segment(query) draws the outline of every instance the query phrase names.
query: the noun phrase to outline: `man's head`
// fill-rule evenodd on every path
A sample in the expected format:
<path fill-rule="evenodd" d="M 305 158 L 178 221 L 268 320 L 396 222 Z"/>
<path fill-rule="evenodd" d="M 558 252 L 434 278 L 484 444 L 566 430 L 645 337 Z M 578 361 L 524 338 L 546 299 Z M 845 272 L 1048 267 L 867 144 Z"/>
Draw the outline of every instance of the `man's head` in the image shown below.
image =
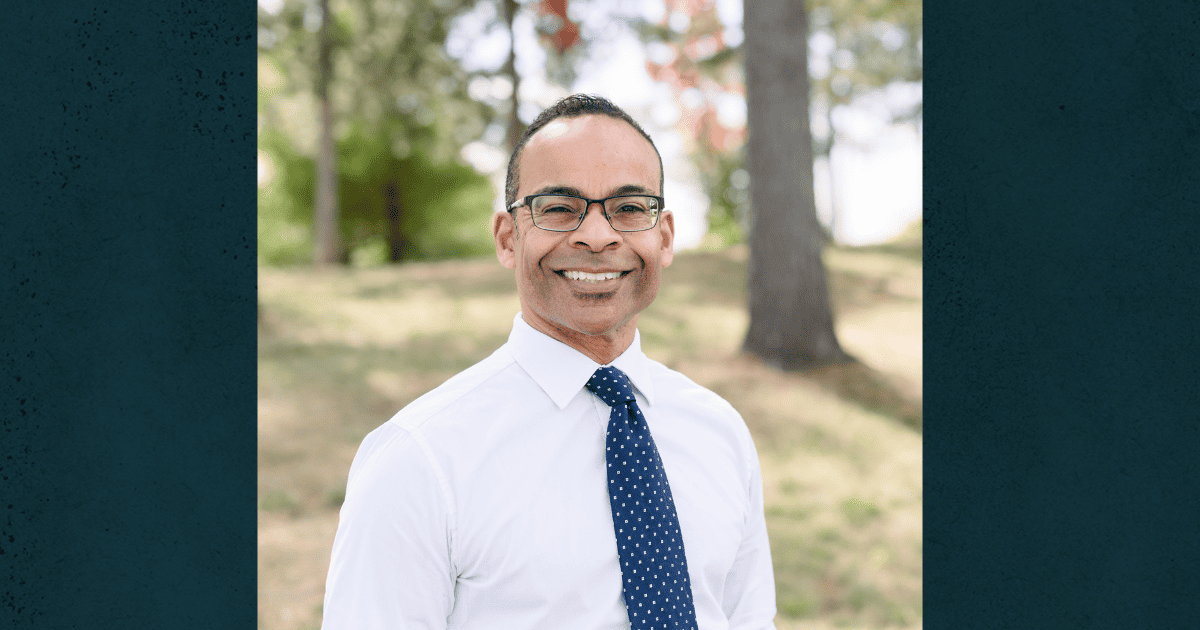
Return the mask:
<path fill-rule="evenodd" d="M 570 231 L 552 231 L 535 226 L 530 205 L 523 202 L 529 195 L 553 193 L 596 199 L 628 194 L 662 196 L 662 166 L 657 151 L 646 135 L 626 114 L 602 98 L 571 96 L 538 117 L 515 152 L 509 170 L 509 213 L 496 214 L 493 225 L 498 259 L 515 271 L 524 320 L 537 329 L 572 346 L 601 363 L 608 363 L 631 343 L 638 313 L 652 302 L 657 293 L 662 270 L 673 258 L 673 215 L 661 210 L 653 227 L 638 231 L 620 231 L 612 228 L 600 203 L 588 204 L 579 227 Z"/>
<path fill-rule="evenodd" d="M 623 110 L 603 97 L 592 95 L 576 94 L 562 99 L 549 108 L 541 112 L 527 128 L 515 146 L 508 164 L 505 192 L 505 208 L 511 207 L 516 200 L 520 176 L 520 158 L 525 146 L 534 135 L 553 120 L 588 115 L 604 115 L 624 121 L 640 134 L 650 145 L 659 161 L 659 189 L 663 187 L 664 177 L 661 157 L 649 135 Z"/>

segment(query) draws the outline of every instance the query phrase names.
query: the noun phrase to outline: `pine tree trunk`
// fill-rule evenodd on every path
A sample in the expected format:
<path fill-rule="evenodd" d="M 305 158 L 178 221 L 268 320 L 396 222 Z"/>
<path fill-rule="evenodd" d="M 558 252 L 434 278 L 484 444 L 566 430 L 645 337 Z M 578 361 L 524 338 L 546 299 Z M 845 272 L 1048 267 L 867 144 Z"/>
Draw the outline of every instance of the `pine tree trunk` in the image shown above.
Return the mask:
<path fill-rule="evenodd" d="M 509 122 L 506 137 L 506 149 L 511 154 L 525 129 L 525 125 L 519 120 L 519 95 L 520 79 L 515 67 L 515 33 L 513 29 L 513 23 L 518 4 L 515 0 L 501 0 L 504 8 L 504 14 L 510 37 L 510 51 L 505 63 L 503 71 L 510 79 L 512 83 L 512 91 L 510 98 Z"/>
<path fill-rule="evenodd" d="M 812 138 L 809 123 L 807 56 L 807 19 L 804 0 L 744 0 L 748 120 L 747 167 L 750 177 L 750 252 L 748 286 L 750 326 L 743 348 L 777 367 L 788 370 L 852 360 L 841 348 L 835 336 L 826 271 L 821 256 L 825 243 L 815 210 Z"/>
<path fill-rule="evenodd" d="M 335 264 L 343 261 L 338 224 L 338 204 L 336 150 L 333 134 L 333 117 L 328 91 L 331 74 L 330 45 L 329 33 L 331 17 L 328 7 L 328 0 L 321 0 L 322 18 L 319 36 L 317 95 L 320 106 L 321 132 L 317 163 L 316 190 L 314 226 L 316 245 L 313 260 L 320 265 Z"/>

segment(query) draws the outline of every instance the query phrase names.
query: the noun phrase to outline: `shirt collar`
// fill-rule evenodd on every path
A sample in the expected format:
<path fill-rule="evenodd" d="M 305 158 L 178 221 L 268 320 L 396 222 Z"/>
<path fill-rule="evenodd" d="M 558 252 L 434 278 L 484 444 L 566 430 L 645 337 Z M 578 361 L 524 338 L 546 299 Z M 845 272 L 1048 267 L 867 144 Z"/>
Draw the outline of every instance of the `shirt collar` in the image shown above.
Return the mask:
<path fill-rule="evenodd" d="M 595 371 L 602 366 L 577 350 L 529 326 L 518 313 L 515 318 L 508 342 L 515 360 L 547 394 L 561 410 L 584 388 Z M 628 376 L 636 390 L 642 394 L 648 404 L 653 404 L 654 394 L 649 360 L 642 351 L 640 345 L 640 333 L 635 330 L 635 336 L 630 346 L 610 364 L 623 372 Z"/>

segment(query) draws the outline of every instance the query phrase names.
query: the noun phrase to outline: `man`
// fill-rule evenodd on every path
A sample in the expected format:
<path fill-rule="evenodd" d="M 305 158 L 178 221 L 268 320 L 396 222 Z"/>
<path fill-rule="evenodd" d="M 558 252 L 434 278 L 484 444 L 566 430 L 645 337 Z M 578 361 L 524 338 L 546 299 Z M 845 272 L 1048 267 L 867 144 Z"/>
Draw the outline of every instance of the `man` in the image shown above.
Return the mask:
<path fill-rule="evenodd" d="M 538 629 L 697 628 L 704 630 L 773 628 L 774 591 L 757 456 L 744 421 L 724 400 L 642 354 L 635 321 L 657 294 L 661 271 L 673 258 L 673 215 L 662 206 L 662 164 L 653 142 L 627 114 L 604 99 L 576 94 L 538 115 L 512 154 L 506 190 L 508 212 L 494 216 L 493 231 L 499 262 L 515 271 L 521 307 L 508 342 L 489 357 L 409 405 L 365 439 L 353 463 L 331 559 L 324 608 L 325 630 L 370 630 L 386 628 Z"/>

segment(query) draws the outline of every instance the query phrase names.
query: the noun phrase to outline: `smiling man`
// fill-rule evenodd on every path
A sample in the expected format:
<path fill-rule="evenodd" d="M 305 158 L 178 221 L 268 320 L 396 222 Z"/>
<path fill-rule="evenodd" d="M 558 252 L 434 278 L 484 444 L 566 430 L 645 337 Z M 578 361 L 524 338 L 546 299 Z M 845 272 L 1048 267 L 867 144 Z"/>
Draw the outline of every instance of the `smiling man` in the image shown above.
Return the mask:
<path fill-rule="evenodd" d="M 364 440 L 352 466 L 333 550 L 324 605 L 325 630 L 402 628 L 603 629 L 773 629 L 774 589 L 757 456 L 744 421 L 723 399 L 642 354 L 636 316 L 656 298 L 663 268 L 672 263 L 674 222 L 662 199 L 662 162 L 649 136 L 623 111 L 600 97 L 575 95 L 542 112 L 523 136 L 511 158 L 506 189 L 508 212 L 493 217 L 497 259 L 515 272 L 521 307 L 508 342 L 489 357 L 404 408 Z"/>

